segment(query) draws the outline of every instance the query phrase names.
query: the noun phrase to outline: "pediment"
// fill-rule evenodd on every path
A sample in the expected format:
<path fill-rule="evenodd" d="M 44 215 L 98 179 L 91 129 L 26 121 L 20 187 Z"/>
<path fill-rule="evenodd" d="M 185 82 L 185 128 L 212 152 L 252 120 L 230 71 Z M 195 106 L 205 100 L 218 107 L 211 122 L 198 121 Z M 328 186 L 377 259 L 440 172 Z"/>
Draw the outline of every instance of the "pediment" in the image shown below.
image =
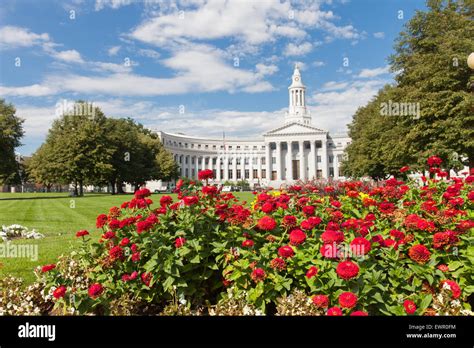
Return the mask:
<path fill-rule="evenodd" d="M 301 134 L 316 134 L 327 133 L 327 131 L 308 125 L 301 124 L 299 123 L 293 122 L 267 132 L 264 136 L 282 135 Z"/>

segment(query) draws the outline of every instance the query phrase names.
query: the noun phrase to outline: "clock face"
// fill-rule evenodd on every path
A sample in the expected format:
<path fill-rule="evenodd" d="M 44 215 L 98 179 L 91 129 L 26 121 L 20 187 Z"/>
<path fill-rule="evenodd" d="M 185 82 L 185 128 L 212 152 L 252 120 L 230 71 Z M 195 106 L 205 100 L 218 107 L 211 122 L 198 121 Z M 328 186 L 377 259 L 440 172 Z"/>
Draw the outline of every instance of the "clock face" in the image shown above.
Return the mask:
<path fill-rule="evenodd" d="M 299 77 L 295 77 L 295 81 L 299 81 Z"/>

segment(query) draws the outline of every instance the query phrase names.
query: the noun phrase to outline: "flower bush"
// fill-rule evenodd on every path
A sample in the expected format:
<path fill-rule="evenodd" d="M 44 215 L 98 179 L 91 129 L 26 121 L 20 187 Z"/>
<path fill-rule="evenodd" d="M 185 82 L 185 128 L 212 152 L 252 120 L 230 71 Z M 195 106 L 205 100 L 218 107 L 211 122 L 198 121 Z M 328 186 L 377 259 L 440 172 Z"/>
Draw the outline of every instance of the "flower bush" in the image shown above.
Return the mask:
<path fill-rule="evenodd" d="M 76 313 L 114 314 L 114 309 L 122 299 L 133 302 L 136 308 L 152 308 L 155 313 L 175 314 L 205 313 L 213 315 L 228 314 L 242 315 L 262 313 L 284 315 L 431 315 L 435 314 L 472 315 L 469 299 L 474 291 L 473 273 L 474 261 L 472 242 L 474 192 L 473 187 L 474 177 L 427 179 L 424 186 L 391 178 L 378 185 L 370 185 L 357 181 L 334 183 L 323 188 L 312 183 L 292 186 L 284 190 L 256 193 L 252 203 L 240 202 L 230 193 L 219 192 L 217 187 L 205 184 L 213 177 L 211 172 L 199 174 L 205 185 L 177 185 L 178 197 L 162 196 L 156 205 L 149 199 L 150 193 L 146 188 L 137 191 L 133 199 L 97 217 L 96 225 L 103 233 L 98 241 L 91 241 L 88 231 L 79 231 L 76 238 L 84 240 L 77 259 L 83 269 L 86 286 L 77 286 L 66 270 L 47 264 L 40 273 L 47 289 L 52 290 L 56 308 L 74 308 Z M 430 165 L 440 166 L 438 159 L 430 159 Z"/>

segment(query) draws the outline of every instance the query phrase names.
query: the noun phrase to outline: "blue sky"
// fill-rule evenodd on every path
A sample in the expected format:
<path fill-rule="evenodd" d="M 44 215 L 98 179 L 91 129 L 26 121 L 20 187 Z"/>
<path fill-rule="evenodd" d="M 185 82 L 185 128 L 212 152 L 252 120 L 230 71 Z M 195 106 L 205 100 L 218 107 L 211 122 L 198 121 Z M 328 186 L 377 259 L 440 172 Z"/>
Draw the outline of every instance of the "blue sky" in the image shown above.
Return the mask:
<path fill-rule="evenodd" d="M 221 136 L 257 138 L 264 132 L 281 125 L 288 102 L 287 88 L 295 61 L 300 63 L 314 126 L 343 134 L 356 108 L 363 105 L 385 84 L 392 82 L 393 75 L 388 71 L 387 58 L 393 51 L 394 40 L 415 11 L 425 9 L 424 0 L 319 0 L 315 1 L 179 0 L 174 1 L 82 0 L 59 1 L 5 0 L 0 5 L 0 96 L 17 107 L 17 114 L 25 119 L 26 134 L 19 152 L 26 155 L 34 152 L 44 139 L 51 123 L 57 116 L 57 105 L 64 100 L 86 99 L 101 107 L 108 116 L 131 117 L 153 129 L 203 136 Z M 344 57 L 348 59 L 348 66 L 344 66 Z"/>

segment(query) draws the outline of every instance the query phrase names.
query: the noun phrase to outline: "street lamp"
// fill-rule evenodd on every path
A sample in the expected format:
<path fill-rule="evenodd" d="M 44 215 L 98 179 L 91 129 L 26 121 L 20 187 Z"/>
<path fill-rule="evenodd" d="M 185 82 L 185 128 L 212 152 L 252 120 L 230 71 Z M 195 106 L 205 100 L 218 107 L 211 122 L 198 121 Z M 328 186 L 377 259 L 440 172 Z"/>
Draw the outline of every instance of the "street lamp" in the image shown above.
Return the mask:
<path fill-rule="evenodd" d="M 470 68 L 474 70 L 474 52 L 473 52 L 468 56 L 467 61 L 467 63 L 469 67 Z"/>

